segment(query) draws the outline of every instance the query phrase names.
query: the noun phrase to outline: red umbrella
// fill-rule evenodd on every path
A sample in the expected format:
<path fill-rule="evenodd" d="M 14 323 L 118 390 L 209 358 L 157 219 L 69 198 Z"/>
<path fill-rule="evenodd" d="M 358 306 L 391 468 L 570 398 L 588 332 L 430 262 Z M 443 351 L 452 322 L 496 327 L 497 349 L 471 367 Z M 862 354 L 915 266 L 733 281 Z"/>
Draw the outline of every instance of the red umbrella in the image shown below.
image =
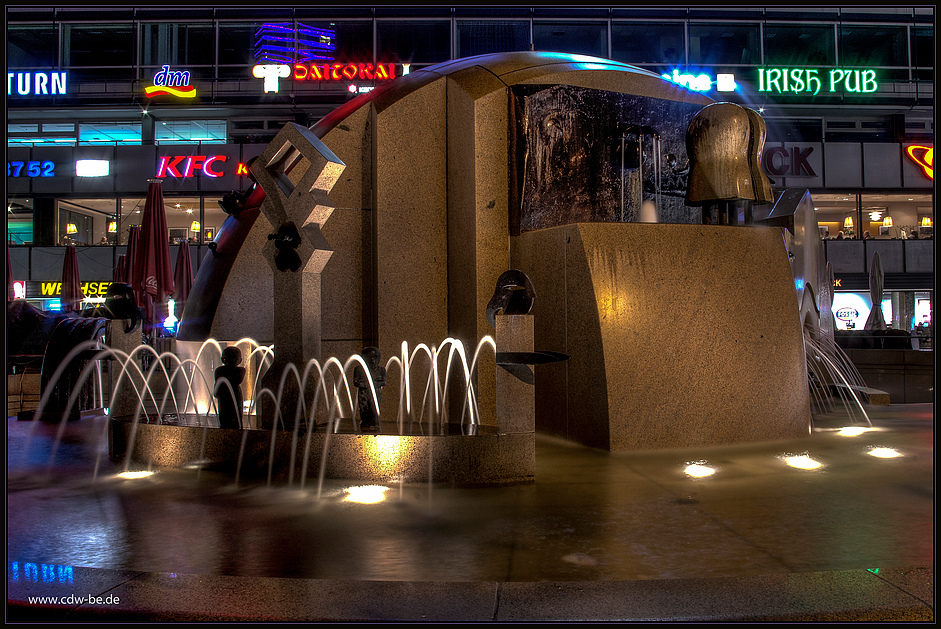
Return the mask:
<path fill-rule="evenodd" d="M 173 296 L 181 311 L 192 288 L 193 280 L 192 264 L 189 250 L 188 241 L 183 240 L 179 246 L 175 269 L 174 277 L 175 291 Z"/>
<path fill-rule="evenodd" d="M 126 269 L 127 261 L 126 255 L 122 254 L 118 258 L 116 265 L 113 272 L 113 282 L 126 283 Z"/>
<path fill-rule="evenodd" d="M 63 312 L 79 311 L 81 302 L 84 297 L 81 285 L 76 249 L 75 245 L 67 245 L 65 252 L 62 275 L 61 293 L 60 299 Z"/>
<path fill-rule="evenodd" d="M 10 258 L 9 244 L 5 242 L 6 248 L 7 283 L 8 295 L 8 302 L 14 301 L 15 296 L 14 283 Z"/>
<path fill-rule="evenodd" d="M 150 180 L 143 215 L 138 246 L 133 262 L 131 286 L 140 293 L 146 312 L 145 321 L 151 325 L 158 324 L 155 305 L 164 302 L 174 291 L 173 269 L 170 258 L 168 230 L 160 180 Z"/>

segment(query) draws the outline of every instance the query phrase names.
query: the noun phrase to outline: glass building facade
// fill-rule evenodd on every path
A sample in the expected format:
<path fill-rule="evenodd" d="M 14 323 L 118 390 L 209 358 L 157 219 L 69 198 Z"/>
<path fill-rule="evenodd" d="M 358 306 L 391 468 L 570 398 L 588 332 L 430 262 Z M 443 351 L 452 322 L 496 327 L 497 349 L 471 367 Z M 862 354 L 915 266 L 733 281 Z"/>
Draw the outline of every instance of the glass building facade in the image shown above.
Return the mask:
<path fill-rule="evenodd" d="M 324 6 L 295 8 L 51 8 L 7 7 L 7 240 L 14 247 L 51 247 L 68 242 L 122 246 L 144 203 L 147 173 L 80 176 L 74 170 L 77 160 L 153 160 L 170 167 L 187 155 L 197 155 L 224 177 L 164 186 L 171 238 L 205 245 L 226 218 L 217 203 L 225 192 L 249 185 L 239 166 L 258 153 L 287 121 L 310 125 L 343 103 L 387 79 L 445 61 L 484 54 L 535 50 L 593 56 L 630 64 L 691 86 L 705 83 L 708 96 L 758 108 L 768 123 L 766 166 L 780 187 L 805 187 L 813 193 L 822 229 L 854 237 L 900 238 L 903 230 L 933 236 L 934 42 L 934 7 L 636 7 L 407 7 Z M 277 60 L 292 70 L 271 92 L 255 68 Z M 720 75 L 734 77 L 735 92 L 718 92 Z M 897 174 L 888 177 L 878 163 L 899 162 Z M 31 279 L 38 280 L 32 264 L 25 262 Z"/>

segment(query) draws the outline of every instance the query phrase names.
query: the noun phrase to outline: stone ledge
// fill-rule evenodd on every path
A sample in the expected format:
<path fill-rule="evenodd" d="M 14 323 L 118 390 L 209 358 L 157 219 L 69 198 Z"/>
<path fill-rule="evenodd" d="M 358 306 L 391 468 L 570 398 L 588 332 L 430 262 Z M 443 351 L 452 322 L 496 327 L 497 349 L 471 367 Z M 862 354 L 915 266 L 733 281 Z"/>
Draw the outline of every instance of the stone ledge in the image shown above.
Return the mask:
<path fill-rule="evenodd" d="M 694 579 L 552 582 L 427 582 L 287 579 L 135 572 L 77 567 L 73 571 L 73 580 L 66 584 L 8 582 L 8 620 L 16 622 L 97 620 L 198 621 L 421 621 L 506 622 L 561 621 L 884 621 L 933 622 L 933 565 L 884 569 L 877 574 L 867 570 L 855 570 Z M 30 605 L 28 596 L 116 596 L 118 603 L 95 605 Z"/>

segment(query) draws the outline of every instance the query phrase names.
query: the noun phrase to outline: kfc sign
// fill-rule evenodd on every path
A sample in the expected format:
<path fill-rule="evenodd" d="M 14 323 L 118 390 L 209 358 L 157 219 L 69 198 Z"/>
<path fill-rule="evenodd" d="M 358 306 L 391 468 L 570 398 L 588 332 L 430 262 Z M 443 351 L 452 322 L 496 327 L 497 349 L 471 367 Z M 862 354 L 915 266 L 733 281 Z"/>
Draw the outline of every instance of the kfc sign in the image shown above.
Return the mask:
<path fill-rule="evenodd" d="M 223 155 L 204 156 L 199 154 L 190 156 L 163 156 L 159 158 L 156 173 L 157 178 L 173 177 L 178 178 L 188 178 L 193 177 L 197 174 L 201 174 L 211 178 L 217 178 L 224 175 L 222 168 L 227 160 L 227 156 Z"/>

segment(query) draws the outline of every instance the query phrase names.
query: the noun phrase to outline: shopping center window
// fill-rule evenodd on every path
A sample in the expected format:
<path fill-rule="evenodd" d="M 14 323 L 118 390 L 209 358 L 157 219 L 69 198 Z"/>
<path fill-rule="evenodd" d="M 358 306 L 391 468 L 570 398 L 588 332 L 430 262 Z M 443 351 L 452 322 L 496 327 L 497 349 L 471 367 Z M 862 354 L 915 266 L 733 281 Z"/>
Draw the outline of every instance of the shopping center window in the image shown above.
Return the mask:
<path fill-rule="evenodd" d="M 135 29 L 133 24 L 97 24 L 89 25 L 65 24 L 63 28 L 63 60 L 65 65 L 73 67 L 99 67 L 134 66 Z"/>
<path fill-rule="evenodd" d="M 140 63 L 145 66 L 161 67 L 166 64 L 178 66 L 209 65 L 214 64 L 214 30 L 211 24 L 159 23 L 155 24 L 141 24 Z"/>
<path fill-rule="evenodd" d="M 916 73 L 915 78 L 922 80 L 926 80 L 933 81 L 934 77 L 935 47 L 933 33 L 933 27 L 929 26 L 917 26 L 913 28 L 911 60 L 912 65 L 916 68 Z"/>
<path fill-rule="evenodd" d="M 218 50 L 219 78 L 250 78 L 250 67 L 255 64 L 254 49 L 254 40 L 255 32 L 262 25 L 253 23 L 246 24 L 227 23 L 218 25 Z"/>
<path fill-rule="evenodd" d="M 836 64 L 835 28 L 831 25 L 781 24 L 766 24 L 764 28 L 764 65 L 799 66 L 824 66 Z"/>
<path fill-rule="evenodd" d="M 670 66 L 685 64 L 685 51 L 684 24 L 679 22 L 671 23 L 616 22 L 612 23 L 612 59 L 631 64 L 660 64 Z"/>
<path fill-rule="evenodd" d="M 226 120 L 171 121 L 163 121 L 155 126 L 155 144 L 225 144 L 227 140 Z"/>
<path fill-rule="evenodd" d="M 461 58 L 485 54 L 529 50 L 530 30 L 528 21 L 478 21 L 462 20 L 457 22 L 457 56 Z"/>
<path fill-rule="evenodd" d="M 51 26 L 22 26 L 8 27 L 6 31 L 7 43 L 7 68 L 48 67 L 53 67 L 57 65 L 58 33 L 57 27 Z"/>
<path fill-rule="evenodd" d="M 883 25 L 876 26 L 866 25 L 840 25 L 839 30 L 839 62 L 841 66 L 863 67 L 908 66 L 908 45 L 907 26 Z"/>
<path fill-rule="evenodd" d="M 120 122 L 110 123 L 79 123 L 79 145 L 141 145 L 141 123 Z"/>
<path fill-rule="evenodd" d="M 387 62 L 431 64 L 450 60 L 450 21 L 431 21 L 392 20 L 376 22 L 378 59 Z"/>
<path fill-rule="evenodd" d="M 533 41 L 534 49 L 538 51 L 548 51 L 580 54 L 604 58 L 608 58 L 607 31 L 607 22 L 589 22 L 568 21 L 564 22 L 533 22 Z"/>
<path fill-rule="evenodd" d="M 724 24 L 692 23 L 689 26 L 689 60 L 691 64 L 716 65 L 757 64 L 759 60 L 759 30 L 757 24 L 742 24 L 728 23 Z"/>

